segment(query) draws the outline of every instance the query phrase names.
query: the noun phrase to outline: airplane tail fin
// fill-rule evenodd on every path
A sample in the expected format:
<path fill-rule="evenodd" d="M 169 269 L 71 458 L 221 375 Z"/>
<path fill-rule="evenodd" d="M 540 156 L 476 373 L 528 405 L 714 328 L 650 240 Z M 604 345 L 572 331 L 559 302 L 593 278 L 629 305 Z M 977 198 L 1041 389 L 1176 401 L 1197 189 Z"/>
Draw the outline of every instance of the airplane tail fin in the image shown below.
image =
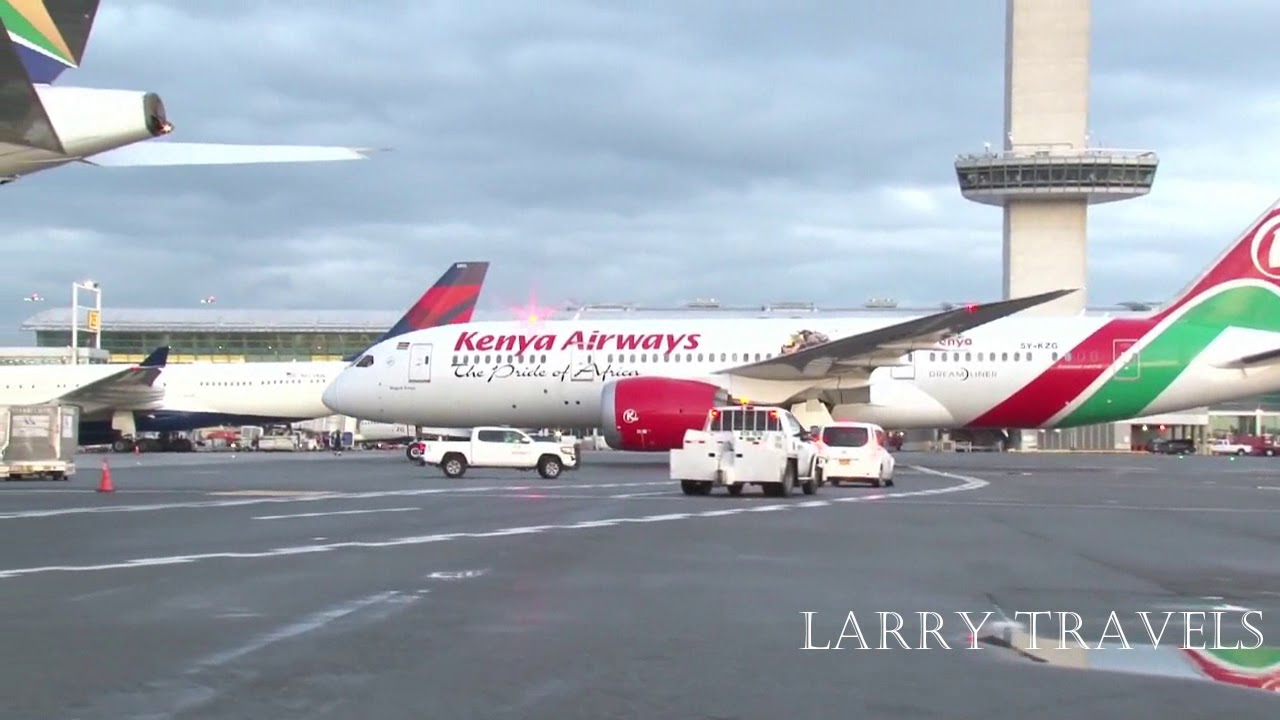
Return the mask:
<path fill-rule="evenodd" d="M 66 70 L 80 66 L 101 0 L 0 0 L 0 19 L 4 24 L 7 38 L 14 44 L 21 62 L 30 81 L 39 84 L 51 84 Z"/>
<path fill-rule="evenodd" d="M 32 82 L 30 73 L 23 57 L 32 51 L 14 40 L 14 34 L 8 30 L 9 15 L 13 13 L 11 1 L 0 0 L 0 146 L 32 147 L 60 154 L 64 151 L 62 143 Z"/>
<path fill-rule="evenodd" d="M 413 331 L 444 325 L 466 323 L 470 321 L 477 304 L 489 266 L 489 262 L 458 262 L 443 274 L 398 321 L 395 325 L 375 341 L 374 345 Z M 356 359 L 362 352 L 343 359 L 349 362 Z"/>
<path fill-rule="evenodd" d="M 170 352 L 170 346 L 161 346 L 156 349 L 137 365 L 138 368 L 164 368 L 167 364 L 167 359 Z"/>
<path fill-rule="evenodd" d="M 1276 242 L 1280 230 L 1280 200 L 1277 200 L 1252 222 L 1223 253 L 1218 256 L 1201 274 L 1155 316 L 1160 319 L 1189 310 L 1191 305 L 1199 305 L 1199 301 L 1234 288 L 1251 288 L 1264 291 L 1273 298 L 1280 294 L 1280 243 Z M 1263 309 L 1232 302 L 1227 310 L 1240 314 L 1246 314 Z M 1248 297 L 1259 297 L 1253 292 Z M 1248 299 L 1242 295 L 1242 301 Z"/>

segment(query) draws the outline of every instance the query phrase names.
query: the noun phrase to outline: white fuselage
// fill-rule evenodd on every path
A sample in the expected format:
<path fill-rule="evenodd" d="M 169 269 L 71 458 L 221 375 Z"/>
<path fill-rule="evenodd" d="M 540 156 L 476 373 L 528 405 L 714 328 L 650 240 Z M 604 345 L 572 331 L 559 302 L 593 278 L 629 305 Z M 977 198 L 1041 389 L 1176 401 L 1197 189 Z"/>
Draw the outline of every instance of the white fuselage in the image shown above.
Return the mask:
<path fill-rule="evenodd" d="M 205 413 L 241 417 L 278 418 L 282 420 L 306 420 L 332 415 L 321 400 L 324 390 L 347 363 L 339 361 L 316 361 L 310 362 L 184 363 L 167 366 L 156 384 L 164 390 L 163 411 Z"/>
<path fill-rule="evenodd" d="M 347 363 L 338 361 L 320 362 L 191 363 L 167 365 L 150 389 L 138 388 L 122 395 L 112 410 L 211 416 L 277 418 L 282 421 L 312 419 L 332 414 L 322 402 L 323 391 Z M 122 370 L 125 366 L 118 364 L 83 364 L 79 365 L 32 365 L 0 367 L 0 405 L 18 405 L 54 402 L 67 393 Z"/>
<path fill-rule="evenodd" d="M 602 384 L 618 378 L 649 376 L 702 380 L 723 387 L 737 397 L 764 404 L 773 404 L 800 387 L 715 374 L 720 371 L 780 354 L 790 335 L 801 329 L 819 331 L 833 340 L 905 321 L 900 317 L 794 319 L 652 319 L 531 323 L 487 322 L 418 331 L 371 348 L 372 364 L 345 369 L 325 395 L 326 405 L 334 412 L 387 422 L 456 426 L 506 424 L 521 427 L 592 427 L 600 424 Z M 869 388 L 864 380 L 822 380 L 818 385 L 843 397 L 834 405 L 851 409 L 857 419 L 894 428 L 963 426 L 1043 373 L 1106 324 L 1121 320 L 1087 316 L 1058 318 L 1012 317 L 987 324 L 936 346 L 913 351 L 896 367 L 880 367 L 871 374 Z M 1280 336 L 1273 333 L 1243 333 L 1229 327 L 1168 386 L 1144 410 L 1149 413 L 1178 410 L 1280 388 L 1280 372 L 1274 369 L 1222 370 L 1207 365 L 1206 358 L 1235 356 L 1280 345 Z M 1123 349 L 1117 347 L 1116 354 L 1077 359 L 1104 367 L 1116 362 Z M 631 344 L 639 337 L 639 347 L 619 347 L 619 334 Z M 865 386 L 839 394 L 840 386 Z"/>
<path fill-rule="evenodd" d="M 97 363 L 71 365 L 41 364 L 0 366 L 0 406 L 30 405 L 54 402 L 62 395 L 123 370 L 126 365 Z"/>

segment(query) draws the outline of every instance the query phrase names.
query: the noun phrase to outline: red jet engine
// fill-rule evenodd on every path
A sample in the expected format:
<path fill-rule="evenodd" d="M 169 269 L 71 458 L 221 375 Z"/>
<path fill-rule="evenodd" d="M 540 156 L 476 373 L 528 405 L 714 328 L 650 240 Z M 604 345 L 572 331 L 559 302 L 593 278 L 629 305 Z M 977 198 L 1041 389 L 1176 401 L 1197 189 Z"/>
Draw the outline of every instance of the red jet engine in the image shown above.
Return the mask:
<path fill-rule="evenodd" d="M 616 450 L 662 452 L 682 447 L 685 430 L 702 429 L 710 408 L 731 403 L 729 393 L 723 388 L 701 381 L 666 378 L 640 377 L 616 380 L 604 386 L 601 405 L 601 426 L 607 445 Z"/>

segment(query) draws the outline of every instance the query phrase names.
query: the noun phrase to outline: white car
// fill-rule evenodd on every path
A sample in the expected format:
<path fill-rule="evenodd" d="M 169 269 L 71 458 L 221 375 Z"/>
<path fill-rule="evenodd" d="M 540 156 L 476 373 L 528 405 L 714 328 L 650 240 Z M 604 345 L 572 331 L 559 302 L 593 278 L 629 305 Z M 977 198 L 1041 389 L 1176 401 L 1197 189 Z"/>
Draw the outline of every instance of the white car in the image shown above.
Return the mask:
<path fill-rule="evenodd" d="M 818 446 L 818 467 L 821 480 L 837 486 L 843 481 L 858 482 L 867 482 L 874 486 L 893 486 L 896 461 L 887 446 L 887 433 L 877 424 L 857 422 L 835 422 L 830 424 L 816 427 L 813 436 Z"/>

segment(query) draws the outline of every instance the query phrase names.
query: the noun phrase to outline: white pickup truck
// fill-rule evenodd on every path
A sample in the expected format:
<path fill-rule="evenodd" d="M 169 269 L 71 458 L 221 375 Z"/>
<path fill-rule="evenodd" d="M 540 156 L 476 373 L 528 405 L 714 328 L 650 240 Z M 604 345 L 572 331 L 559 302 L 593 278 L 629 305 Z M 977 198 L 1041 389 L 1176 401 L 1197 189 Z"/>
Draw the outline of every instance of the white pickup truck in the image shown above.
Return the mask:
<path fill-rule="evenodd" d="M 747 484 L 760 485 L 767 496 L 789 497 L 797 484 L 806 495 L 814 494 L 821 482 L 816 466 L 818 450 L 810 434 L 788 410 L 776 407 L 743 406 L 716 407 L 710 410 L 703 430 L 686 430 L 682 447 L 670 452 L 670 478 L 679 481 L 685 495 L 707 495 L 715 487 L 726 487 L 731 495 L 739 495 Z"/>
<path fill-rule="evenodd" d="M 519 430 L 505 427 L 477 427 L 472 430 L 471 437 L 466 440 L 427 441 L 423 443 L 422 452 L 418 459 L 419 464 L 437 466 L 450 478 L 462 477 L 469 467 L 530 470 L 536 469 L 543 478 L 551 479 L 559 476 L 564 469 L 577 469 L 579 462 L 576 444 L 572 440 L 554 441 L 536 441 L 527 434 Z"/>

